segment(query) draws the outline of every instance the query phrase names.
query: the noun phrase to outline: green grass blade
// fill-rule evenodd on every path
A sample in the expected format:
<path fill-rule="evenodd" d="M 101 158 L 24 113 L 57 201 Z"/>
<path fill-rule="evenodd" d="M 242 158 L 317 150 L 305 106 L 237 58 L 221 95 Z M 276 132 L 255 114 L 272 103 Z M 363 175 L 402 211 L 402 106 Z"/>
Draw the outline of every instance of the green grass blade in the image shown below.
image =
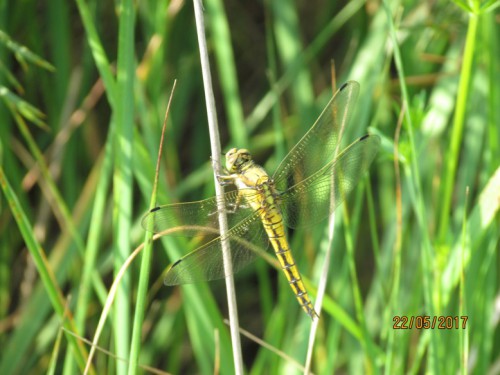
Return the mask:
<path fill-rule="evenodd" d="M 118 93 L 114 115 L 116 123 L 113 136 L 115 162 L 113 174 L 113 200 L 114 210 L 113 214 L 114 240 L 114 261 L 115 275 L 120 271 L 132 248 L 130 234 L 132 223 L 132 168 L 133 148 L 134 102 L 135 59 L 134 48 L 135 7 L 133 1 L 125 0 L 120 3 L 119 10 L 119 28 L 117 74 L 116 92 Z M 117 355 L 122 358 L 129 358 L 131 311 L 130 313 L 131 277 L 126 274 L 117 290 L 113 316 L 116 351 Z M 123 375 L 127 373 L 127 364 L 120 361 L 117 365 L 117 373 Z"/>
<path fill-rule="evenodd" d="M 34 236 L 33 230 L 15 193 L 12 188 L 2 167 L 0 165 L 0 185 L 6 198 L 12 213 L 22 234 L 23 238 L 34 261 L 53 307 L 56 312 L 63 321 L 64 328 L 75 332 L 75 329 L 73 321 L 65 318 L 65 308 L 66 302 L 53 272 L 48 262 L 44 251 Z M 83 368 L 87 354 L 82 344 L 70 335 L 66 335 L 67 339 L 71 346 L 80 368 Z"/>
<path fill-rule="evenodd" d="M 224 102 L 228 120 L 227 122 L 231 136 L 233 145 L 238 145 L 238 147 L 247 147 L 248 143 L 247 131 L 245 127 L 243 112 L 239 90 L 233 51 L 231 45 L 231 38 L 227 18 L 224 10 L 224 6 L 222 0 L 208 0 L 205 5 L 207 16 L 210 20 L 211 39 L 215 42 L 213 44 L 219 75 L 221 88 L 224 95 Z"/>
<path fill-rule="evenodd" d="M 106 88 L 106 94 L 112 108 L 117 100 L 116 84 L 116 83 L 111 70 L 111 65 L 107 57 L 105 48 L 104 47 L 99 36 L 95 22 L 92 17 L 90 8 L 84 0 L 75 0 L 87 35 L 87 39 L 93 55 L 98 70 Z"/>
<path fill-rule="evenodd" d="M 454 184 L 459 157 L 459 151 L 463 136 L 466 111 L 470 93 L 472 70 L 476 47 L 476 39 L 479 17 L 476 15 L 470 15 L 469 21 L 460 78 L 457 101 L 455 111 L 452 128 L 451 141 L 447 152 L 441 203 L 442 202 L 439 231 L 439 239 L 444 242 L 444 237 L 447 233 L 449 224 L 450 211 Z"/>

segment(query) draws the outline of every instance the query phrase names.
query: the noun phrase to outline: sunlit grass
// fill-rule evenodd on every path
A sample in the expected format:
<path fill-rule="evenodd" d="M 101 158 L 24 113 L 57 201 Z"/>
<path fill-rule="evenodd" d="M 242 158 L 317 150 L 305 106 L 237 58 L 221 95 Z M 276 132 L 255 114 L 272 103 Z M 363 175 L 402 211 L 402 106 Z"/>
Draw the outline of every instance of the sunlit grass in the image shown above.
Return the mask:
<path fill-rule="evenodd" d="M 331 95 L 330 60 L 336 61 L 338 86 L 349 79 L 361 82 L 361 94 L 345 137 L 348 142 L 368 132 L 382 136 L 382 147 L 369 173 L 337 213 L 330 274 L 312 358 L 313 373 L 468 373 L 486 374 L 500 360 L 497 317 L 500 179 L 498 20 L 494 1 L 452 2 L 348 2 L 344 5 L 325 1 L 315 3 L 284 1 L 243 2 L 207 0 L 204 5 L 222 148 L 246 147 L 271 173 L 285 154 L 312 124 Z M 174 79 L 178 81 L 167 126 L 158 190 L 158 204 L 202 199 L 215 194 L 205 105 L 192 3 L 171 1 L 111 3 L 78 0 L 74 3 L 54 1 L 41 10 L 28 2 L 13 2 L 1 18 L 0 82 L 0 182 L 3 192 L 0 206 L 0 374 L 80 373 L 89 349 L 86 343 L 67 333 L 58 341 L 61 326 L 91 340 L 116 271 L 145 238 L 139 220 L 149 207 L 162 122 Z M 105 326 L 98 345 L 123 358 L 138 357 L 138 363 L 173 373 L 234 373 L 231 339 L 224 320 L 228 315 L 224 282 L 171 287 L 160 286 L 164 269 L 195 246 L 197 242 L 167 235 L 154 244 L 148 289 L 138 291 L 142 262 L 133 262 L 121 284 L 122 292 Z M 276 352 L 241 337 L 245 369 L 251 374 L 301 372 L 278 351 L 304 365 L 311 322 L 296 303 L 285 278 L 260 260 L 235 276 L 240 327 L 276 348 Z M 327 240 L 327 220 L 321 227 L 291 233 L 291 246 L 314 301 Z M 466 329 L 394 329 L 394 316 L 464 316 L 468 317 Z M 99 351 L 93 362 L 95 373 L 127 373 L 127 363 Z M 140 309 L 145 312 L 142 328 L 138 326 Z"/>

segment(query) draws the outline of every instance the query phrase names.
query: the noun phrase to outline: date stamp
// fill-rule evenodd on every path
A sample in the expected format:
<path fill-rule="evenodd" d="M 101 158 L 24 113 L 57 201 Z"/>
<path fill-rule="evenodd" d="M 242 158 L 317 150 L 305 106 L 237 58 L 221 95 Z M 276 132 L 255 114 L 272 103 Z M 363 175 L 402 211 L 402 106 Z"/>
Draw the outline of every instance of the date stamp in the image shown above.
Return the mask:
<path fill-rule="evenodd" d="M 408 316 L 402 315 L 393 317 L 393 329 L 441 329 L 466 329 L 466 325 L 468 320 L 468 316 L 420 316 Z"/>

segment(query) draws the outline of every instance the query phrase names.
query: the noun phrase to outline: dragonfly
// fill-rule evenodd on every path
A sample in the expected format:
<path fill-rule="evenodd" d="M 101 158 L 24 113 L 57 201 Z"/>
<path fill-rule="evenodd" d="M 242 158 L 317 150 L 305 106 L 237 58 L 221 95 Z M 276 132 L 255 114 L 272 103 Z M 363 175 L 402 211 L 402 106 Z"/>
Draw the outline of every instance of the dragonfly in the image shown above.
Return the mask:
<path fill-rule="evenodd" d="M 284 158 L 272 175 L 254 161 L 248 149 L 233 148 L 226 153 L 226 174 L 216 176 L 220 184 L 226 185 L 233 184 L 237 189 L 226 192 L 220 197 L 214 197 L 198 201 L 164 205 L 153 208 L 142 219 L 142 228 L 153 233 L 172 232 L 186 236 L 204 236 L 201 245 L 169 266 L 164 280 L 166 285 L 176 285 L 220 279 L 237 272 L 271 247 L 300 306 L 313 320 L 318 316 L 306 289 L 290 248 L 285 227 L 293 228 L 310 227 L 327 218 L 355 187 L 374 159 L 380 147 L 380 136 L 369 134 L 360 137 L 343 150 L 339 150 L 342 136 L 350 118 L 359 92 L 359 83 L 349 80 L 336 92 L 313 125 Z M 222 209 L 226 213 L 228 226 L 223 234 L 219 228 L 219 213 Z M 227 244 L 232 266 L 231 273 L 224 267 L 223 248 Z"/>

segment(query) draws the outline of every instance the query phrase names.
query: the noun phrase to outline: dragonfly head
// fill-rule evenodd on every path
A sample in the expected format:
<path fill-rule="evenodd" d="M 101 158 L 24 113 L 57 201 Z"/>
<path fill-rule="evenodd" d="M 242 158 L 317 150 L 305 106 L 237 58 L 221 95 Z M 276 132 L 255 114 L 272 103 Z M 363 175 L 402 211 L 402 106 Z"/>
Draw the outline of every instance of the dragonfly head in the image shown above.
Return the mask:
<path fill-rule="evenodd" d="M 231 148 L 226 154 L 226 169 L 231 173 L 235 173 L 241 170 L 243 166 L 252 161 L 252 157 L 247 149 L 241 149 Z"/>

